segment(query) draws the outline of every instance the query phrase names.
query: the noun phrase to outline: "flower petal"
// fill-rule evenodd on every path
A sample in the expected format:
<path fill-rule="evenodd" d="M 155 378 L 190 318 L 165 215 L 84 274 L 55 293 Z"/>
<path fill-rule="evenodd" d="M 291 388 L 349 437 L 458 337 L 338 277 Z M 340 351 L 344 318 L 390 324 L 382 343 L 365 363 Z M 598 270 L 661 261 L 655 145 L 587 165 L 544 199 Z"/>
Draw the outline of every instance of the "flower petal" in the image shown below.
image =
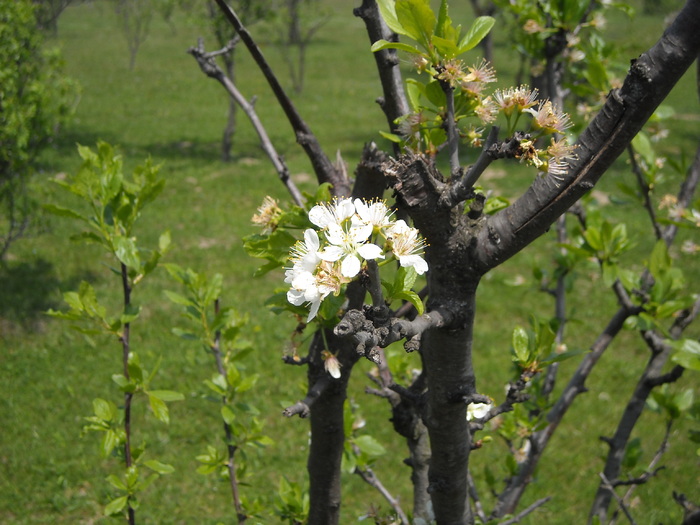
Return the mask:
<path fill-rule="evenodd" d="M 357 251 L 364 259 L 369 260 L 380 258 L 384 258 L 382 248 L 374 244 L 368 244 L 363 244 L 358 247 Z"/>
<path fill-rule="evenodd" d="M 412 255 L 400 256 L 399 260 L 402 267 L 413 267 L 417 274 L 421 275 L 428 271 L 428 264 L 420 255 Z"/>
<path fill-rule="evenodd" d="M 287 292 L 287 301 L 296 306 L 301 306 L 305 302 L 304 295 L 303 291 L 299 290 L 291 289 Z"/>
<path fill-rule="evenodd" d="M 344 199 L 337 202 L 335 207 L 335 211 L 338 222 L 341 222 L 348 218 L 352 217 L 355 213 L 355 206 L 352 201 L 353 200 L 349 199 Z"/>
<path fill-rule="evenodd" d="M 324 250 L 318 253 L 318 255 L 322 260 L 332 262 L 338 261 L 340 259 L 345 255 L 345 251 L 341 247 L 337 246 L 327 246 Z"/>
<path fill-rule="evenodd" d="M 360 260 L 355 256 L 351 254 L 344 258 L 341 264 L 341 275 L 350 278 L 355 277 L 359 273 L 361 266 Z"/>
<path fill-rule="evenodd" d="M 321 228 L 326 228 L 330 224 L 335 222 L 333 215 L 326 204 L 320 204 L 313 207 L 309 212 L 309 220 L 315 225 Z"/>

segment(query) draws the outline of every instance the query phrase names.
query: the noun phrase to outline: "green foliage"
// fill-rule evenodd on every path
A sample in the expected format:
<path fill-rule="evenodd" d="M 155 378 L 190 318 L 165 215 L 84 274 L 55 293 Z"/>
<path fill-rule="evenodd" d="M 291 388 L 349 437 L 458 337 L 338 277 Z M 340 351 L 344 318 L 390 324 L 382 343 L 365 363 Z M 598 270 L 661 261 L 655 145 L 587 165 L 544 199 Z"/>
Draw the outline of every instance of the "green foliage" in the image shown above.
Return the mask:
<path fill-rule="evenodd" d="M 111 145 L 98 141 L 97 152 L 80 145 L 78 151 L 83 163 L 76 175 L 68 180 L 53 179 L 55 183 L 84 200 L 90 206 L 87 214 L 56 205 L 46 205 L 45 209 L 50 213 L 82 221 L 90 229 L 77 234 L 73 239 L 97 244 L 116 256 L 117 260 L 127 268 L 129 277 L 135 285 L 156 268 L 160 259 L 170 247 L 170 234 L 166 231 L 161 235 L 156 249 L 146 250 L 137 246 L 132 230 L 144 206 L 152 202 L 164 188 L 165 180 L 157 177 L 159 169 L 150 160 L 135 169 L 131 181 L 122 174 L 122 160 Z"/>
<path fill-rule="evenodd" d="M 513 330 L 512 339 L 513 360 L 521 369 L 531 372 L 536 372 L 553 363 L 560 362 L 580 354 L 580 351 L 566 351 L 564 347 L 559 347 L 556 342 L 556 335 L 560 321 L 555 318 L 545 320 L 537 319 L 534 315 L 531 319 L 531 330 L 518 326 Z"/>
<path fill-rule="evenodd" d="M 63 74 L 63 61 L 58 51 L 46 49 L 43 44 L 43 35 L 38 29 L 34 14 L 34 4 L 29 0 L 0 0 L 0 146 L 0 237 L 0 258 L 4 256 L 11 242 L 24 233 L 35 207 L 34 199 L 28 192 L 28 182 L 36 167 L 36 157 L 57 134 L 58 129 L 67 122 L 75 107 L 78 91 L 77 84 Z"/>
<path fill-rule="evenodd" d="M 161 234 L 157 249 L 146 251 L 137 245 L 133 229 L 145 205 L 153 201 L 163 188 L 165 182 L 157 177 L 158 169 L 149 162 L 135 169 L 131 181 L 123 177 L 121 157 L 115 154 L 114 147 L 100 141 L 96 152 L 82 145 L 77 149 L 84 162 L 77 174 L 66 180 L 55 180 L 59 185 L 82 200 L 89 207 L 89 211 L 53 205 L 45 206 L 48 212 L 78 221 L 90 228 L 72 239 L 98 244 L 119 263 L 120 268 L 112 271 L 119 276 L 124 308 L 119 315 L 108 315 L 106 307 L 99 302 L 94 288 L 88 282 L 82 282 L 77 292 L 65 292 L 64 299 L 70 309 L 66 312 L 48 311 L 52 316 L 72 321 L 75 329 L 89 336 L 104 334 L 112 336 L 121 343 L 123 373 L 113 375 L 112 379 L 124 394 L 124 405 L 119 411 L 114 403 L 98 398 L 93 401 L 94 416 L 87 417 L 84 430 L 104 433 L 100 447 L 103 458 L 115 454 L 124 462 L 125 471 L 121 477 L 111 474 L 107 479 L 119 494 L 105 506 L 105 515 L 132 514 L 138 506 L 137 494 L 146 489 L 158 476 L 173 472 L 173 467 L 155 460 L 143 461 L 146 446 L 134 447 L 131 443 L 131 406 L 134 395 L 146 396 L 154 418 L 169 425 L 170 417 L 167 403 L 185 399 L 181 393 L 170 390 L 151 389 L 151 384 L 159 367 L 159 361 L 149 374 L 142 365 L 139 356 L 130 349 L 130 324 L 138 318 L 140 311 L 131 301 L 132 288 L 156 268 L 160 259 L 170 246 L 170 236 L 168 232 Z M 141 463 L 152 472 L 146 478 L 142 477 Z"/>
<path fill-rule="evenodd" d="M 277 493 L 279 500 L 274 510 L 276 515 L 290 525 L 300 525 L 306 522 L 310 510 L 310 506 L 308 490 L 304 490 L 300 484 L 288 481 L 285 477 L 281 477 Z"/>
<path fill-rule="evenodd" d="M 378 3 L 382 16 L 391 30 L 400 35 L 407 36 L 416 41 L 422 49 L 404 43 L 381 40 L 374 43 L 372 47 L 373 52 L 388 48 L 399 49 L 421 57 L 428 61 L 435 67 L 447 60 L 452 59 L 474 48 L 486 36 L 496 21 L 490 17 L 477 17 L 466 34 L 462 35 L 461 26 L 454 27 L 448 14 L 447 1 L 443 0 L 437 18 L 431 8 L 429 0 L 380 0 Z"/>
<path fill-rule="evenodd" d="M 413 289 L 416 281 L 419 276 L 413 267 L 399 267 L 394 276 L 393 282 L 383 280 L 381 281 L 385 291 L 385 299 L 389 305 L 396 300 L 409 302 L 415 307 L 419 315 L 423 315 L 425 307 L 422 301 L 418 295 Z"/>
<path fill-rule="evenodd" d="M 378 442 L 376 438 L 369 434 L 361 434 L 360 431 L 365 425 L 365 421 L 359 413 L 359 409 L 358 405 L 347 399 L 344 405 L 344 433 L 345 437 L 344 450 L 342 460 L 342 471 L 352 474 L 358 470 L 362 471 L 372 466 L 375 460 L 386 453 L 386 449 Z"/>
<path fill-rule="evenodd" d="M 248 373 L 243 362 L 253 351 L 252 346 L 242 337 L 248 327 L 248 319 L 232 308 L 220 308 L 219 301 L 223 287 L 223 277 L 219 273 L 210 278 L 189 268 L 185 269 L 175 264 L 166 264 L 166 268 L 172 277 L 186 289 L 186 296 L 170 291 L 164 292 L 172 302 L 184 308 L 181 314 L 190 321 L 191 329 L 174 328 L 173 333 L 185 340 L 199 342 L 206 351 L 212 354 L 218 371 L 203 383 L 221 400 L 220 414 L 225 433 L 224 440 L 226 454 L 210 443 L 206 451 L 195 458 L 200 464 L 196 471 L 205 475 L 215 473 L 236 487 L 248 474 L 246 464 L 234 462 L 236 452 L 245 459 L 245 447 L 265 447 L 273 444 L 273 440 L 263 433 L 263 424 L 258 418 L 260 411 L 248 401 L 250 392 L 258 380 L 258 374 Z M 237 512 L 250 515 L 256 511 L 255 504 L 242 503 L 234 498 Z"/>

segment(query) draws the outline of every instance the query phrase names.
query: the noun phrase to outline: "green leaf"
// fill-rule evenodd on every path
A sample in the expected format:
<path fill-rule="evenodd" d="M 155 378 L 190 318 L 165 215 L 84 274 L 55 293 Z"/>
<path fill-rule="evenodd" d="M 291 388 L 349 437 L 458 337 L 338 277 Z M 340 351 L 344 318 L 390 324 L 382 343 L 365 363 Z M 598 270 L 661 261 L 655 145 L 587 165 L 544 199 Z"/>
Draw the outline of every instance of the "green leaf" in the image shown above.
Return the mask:
<path fill-rule="evenodd" d="M 399 267 L 399 269 L 397 270 L 394 282 L 394 289 L 398 291 L 402 291 L 406 292 L 411 291 L 414 285 L 418 275 L 414 267 Z"/>
<path fill-rule="evenodd" d="M 72 242 L 79 242 L 92 243 L 97 244 L 102 246 L 106 249 L 111 251 L 111 247 L 105 238 L 93 232 L 87 232 L 81 232 L 81 233 L 69 236 Z"/>
<path fill-rule="evenodd" d="M 391 42 L 383 39 L 379 39 L 370 48 L 371 52 L 376 52 L 385 49 L 395 49 L 408 52 L 408 53 L 422 55 L 423 53 L 416 47 L 409 44 L 404 43 L 400 42 Z"/>
<path fill-rule="evenodd" d="M 133 380 L 128 379 L 122 374 L 112 374 L 112 379 L 120 388 L 123 392 L 128 393 L 134 393 L 136 390 L 136 384 Z"/>
<path fill-rule="evenodd" d="M 222 418 L 227 425 L 232 425 L 236 418 L 235 414 L 231 408 L 227 405 L 222 405 L 221 410 L 221 414 Z"/>
<path fill-rule="evenodd" d="M 186 397 L 181 393 L 176 391 L 168 390 L 149 390 L 148 394 L 157 398 L 165 402 L 183 401 Z"/>
<path fill-rule="evenodd" d="M 649 270 L 654 277 L 658 278 L 671 267 L 671 259 L 668 253 L 667 246 L 663 240 L 659 240 L 655 245 L 649 260 Z"/>
<path fill-rule="evenodd" d="M 116 412 L 116 407 L 111 403 L 105 400 L 100 398 L 93 399 L 93 409 L 96 416 L 102 420 L 110 422 L 114 420 Z"/>
<path fill-rule="evenodd" d="M 106 479 L 112 486 L 119 490 L 126 491 L 127 489 L 126 484 L 119 477 L 114 474 L 110 474 Z"/>
<path fill-rule="evenodd" d="M 143 369 L 141 365 L 140 360 L 138 356 L 135 352 L 130 352 L 128 357 L 127 368 L 129 375 L 130 379 L 136 382 L 137 384 L 143 382 Z"/>
<path fill-rule="evenodd" d="M 59 216 L 64 217 L 76 219 L 86 222 L 88 222 L 87 218 L 75 211 L 67 208 L 51 204 L 44 204 L 43 209 L 49 213 Z"/>
<path fill-rule="evenodd" d="M 134 239 L 122 236 L 115 236 L 113 239 L 113 243 L 116 257 L 129 268 L 140 269 L 141 264 L 136 245 Z"/>
<path fill-rule="evenodd" d="M 446 38 L 451 28 L 451 20 L 448 14 L 448 5 L 446 0 L 442 0 L 441 4 L 439 9 L 438 18 L 435 30 L 435 35 L 442 38 Z"/>
<path fill-rule="evenodd" d="M 370 457 L 377 457 L 385 454 L 386 450 L 373 436 L 369 435 L 363 435 L 358 437 L 353 440 L 362 453 Z"/>
<path fill-rule="evenodd" d="M 459 44 L 459 54 L 461 54 L 472 49 L 478 45 L 488 33 L 495 23 L 495 19 L 489 16 L 483 16 L 477 18 L 472 24 L 470 28 Z"/>
<path fill-rule="evenodd" d="M 646 164 L 646 165 L 650 167 L 654 165 L 656 157 L 652 144 L 647 135 L 641 130 L 634 138 L 632 141 L 632 145 L 634 149 L 642 158 Z"/>
<path fill-rule="evenodd" d="M 185 330 L 176 327 L 171 330 L 174 335 L 185 340 L 189 340 L 196 341 L 200 339 L 200 337 L 194 333 L 185 331 Z"/>
<path fill-rule="evenodd" d="M 436 18 L 427 0 L 397 0 L 395 6 L 396 16 L 406 35 L 410 37 L 423 46 L 426 50 L 430 50 L 431 44 L 431 40 L 436 24 Z"/>
<path fill-rule="evenodd" d="M 104 516 L 112 516 L 120 513 L 124 510 L 127 505 L 128 501 L 128 496 L 123 496 L 115 499 L 106 505 L 104 512 Z"/>
<path fill-rule="evenodd" d="M 455 57 L 461 52 L 457 46 L 456 42 L 449 39 L 436 36 L 432 36 L 432 42 L 436 49 L 439 53 L 443 59 L 450 59 Z"/>
<path fill-rule="evenodd" d="M 401 35 L 410 36 L 402 26 L 397 17 L 394 0 L 376 0 L 382 17 L 389 28 L 395 33 Z"/>
<path fill-rule="evenodd" d="M 165 402 L 157 397 L 150 394 L 150 391 L 148 394 L 150 406 L 156 418 L 165 424 L 169 424 L 169 411 L 167 406 Z"/>
<path fill-rule="evenodd" d="M 124 311 L 120 317 L 121 323 L 125 324 L 130 323 L 137 319 L 141 311 L 141 307 L 133 305 L 134 304 L 130 304 L 125 307 Z"/>
<path fill-rule="evenodd" d="M 401 143 L 402 138 L 399 135 L 382 131 L 380 129 L 379 133 L 381 136 L 392 142 L 397 144 Z"/>
<path fill-rule="evenodd" d="M 161 234 L 159 238 L 158 244 L 158 248 L 161 254 L 167 252 L 171 244 L 171 235 L 169 230 L 167 230 Z"/>
<path fill-rule="evenodd" d="M 673 343 L 674 353 L 671 357 L 671 360 L 687 369 L 698 371 L 700 371 L 700 342 L 690 339 L 684 339 Z"/>
<path fill-rule="evenodd" d="M 156 460 L 149 460 L 145 462 L 144 461 L 144 465 L 155 472 L 159 474 L 169 474 L 175 471 L 174 467 Z"/>
<path fill-rule="evenodd" d="M 111 429 L 107 429 L 102 439 L 100 446 L 100 450 L 102 458 L 106 458 L 110 456 L 115 448 L 119 445 L 121 441 L 118 433 Z"/>
<path fill-rule="evenodd" d="M 401 300 L 405 300 L 411 303 L 417 309 L 418 315 L 422 315 L 425 309 L 424 305 L 418 294 L 412 291 L 396 292 L 393 298 Z"/>
<path fill-rule="evenodd" d="M 528 364 L 529 352 L 529 336 L 526 330 L 521 327 L 516 327 L 513 332 L 512 337 L 512 344 L 517 362 L 523 365 Z"/>
<path fill-rule="evenodd" d="M 190 299 L 170 290 L 164 290 L 164 293 L 169 300 L 174 303 L 184 306 L 188 306 L 197 307 L 196 303 L 191 300 Z"/>

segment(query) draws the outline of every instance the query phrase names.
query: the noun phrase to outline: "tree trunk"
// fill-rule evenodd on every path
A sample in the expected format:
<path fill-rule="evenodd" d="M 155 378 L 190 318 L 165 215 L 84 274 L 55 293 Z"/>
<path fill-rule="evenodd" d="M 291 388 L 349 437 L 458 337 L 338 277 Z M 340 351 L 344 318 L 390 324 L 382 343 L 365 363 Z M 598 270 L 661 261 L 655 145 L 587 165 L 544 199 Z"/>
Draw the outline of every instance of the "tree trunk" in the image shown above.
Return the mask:
<path fill-rule="evenodd" d="M 308 525 L 332 525 L 340 523 L 341 485 L 340 480 L 341 464 L 344 442 L 343 406 L 346 398 L 347 382 L 349 378 L 349 371 L 343 373 L 340 379 L 332 380 L 311 407 L 310 423 L 311 441 L 307 464 L 310 488 L 310 509 Z M 315 363 L 310 363 L 308 369 L 308 385 L 313 385 L 321 379 L 321 375 L 328 375 L 320 358 L 320 353 L 323 348 L 323 341 L 317 332 L 310 354 L 318 357 Z"/>
<path fill-rule="evenodd" d="M 466 288 L 459 298 L 463 308 L 460 313 L 465 315 L 463 319 L 464 325 L 458 328 L 431 329 L 423 335 L 422 351 L 425 358 L 428 388 L 428 405 L 425 419 L 430 438 L 432 452 L 429 473 L 429 490 L 437 523 L 441 525 L 455 525 L 474 522 L 468 507 L 467 490 L 468 464 L 471 442 L 466 415 L 466 406 L 461 396 L 475 393 L 475 382 L 472 364 L 472 353 L 473 324 L 475 309 L 475 295 L 477 282 L 468 281 Z M 450 295 L 449 300 L 456 299 L 454 292 L 447 290 Z M 433 289 L 435 279 L 431 279 L 431 294 Z"/>

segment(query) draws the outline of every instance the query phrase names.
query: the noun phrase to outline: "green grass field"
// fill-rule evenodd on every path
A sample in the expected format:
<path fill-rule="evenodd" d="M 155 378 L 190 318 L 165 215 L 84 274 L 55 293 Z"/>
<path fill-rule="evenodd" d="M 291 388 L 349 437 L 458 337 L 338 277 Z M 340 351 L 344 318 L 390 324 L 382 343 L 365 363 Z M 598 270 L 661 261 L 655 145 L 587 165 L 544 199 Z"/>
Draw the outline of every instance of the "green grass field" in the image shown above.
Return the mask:
<path fill-rule="evenodd" d="M 280 476 L 303 482 L 308 438 L 307 421 L 283 418 L 281 409 L 303 396 L 304 369 L 285 367 L 280 359 L 295 321 L 271 314 L 261 302 L 283 283 L 279 271 L 256 280 L 251 276 L 258 263 L 243 253 L 242 238 L 255 231 L 249 220 L 265 195 L 287 198 L 244 115 L 240 113 L 232 163 L 219 162 L 219 142 L 228 103 L 222 87 L 202 74 L 187 50 L 205 30 L 196 21 L 178 14 L 172 28 L 156 18 L 130 72 L 126 44 L 109 3 L 92 1 L 71 7 L 61 16 L 56 44 L 62 49 L 68 73 L 83 85 L 76 117 L 42 158 L 35 191 L 45 203 L 76 204 L 48 179 L 78 169 L 77 143 L 93 147 L 98 139 L 116 144 L 124 156 L 126 173 L 149 156 L 161 164 L 167 189 L 144 213 L 137 235 L 142 245 L 154 244 L 162 230 L 170 229 L 174 245 L 166 260 L 210 274 L 224 274 L 224 303 L 250 314 L 250 339 L 256 349 L 248 367 L 262 376 L 252 394 L 275 444 L 259 456 L 250 453 L 251 475 L 242 491 L 249 497 L 273 498 Z M 61 293 L 76 289 L 81 280 L 90 281 L 107 304 L 119 305 L 119 283 L 99 249 L 67 240 L 79 227 L 66 219 L 49 218 L 44 233 L 18 242 L 0 273 L 0 383 L 5 387 L 0 402 L 0 523 L 101 523 L 110 488 L 105 479 L 115 464 L 99 460 L 97 436 L 80 436 L 84 416 L 91 415 L 93 398 L 120 399 L 110 376 L 120 371 L 120 348 L 116 341 L 97 338 L 94 347 L 65 323 L 45 316 L 47 308 L 62 308 Z M 183 391 L 186 401 L 171 405 L 171 425 L 165 426 L 143 417 L 147 404 L 136 404 L 135 440 L 147 440 L 151 456 L 176 466 L 176 472 L 159 480 L 143 495 L 138 515 L 140 523 L 185 524 L 236 523 L 226 482 L 197 474 L 195 457 L 221 438 L 217 403 L 209 399 L 202 381 L 214 373 L 213 361 L 201 348 L 171 335 L 170 328 L 184 322 L 162 291 L 179 289 L 161 268 L 132 297 L 145 310 L 133 327 L 133 347 L 147 367 L 163 356 L 156 387 Z M 587 384 L 591 392 L 580 397 L 562 424 L 523 501 L 523 506 L 550 494 L 555 499 L 521 523 L 584 524 L 607 448 L 597 437 L 611 434 L 648 353 L 636 334 L 626 333 L 611 347 Z M 366 141 L 379 141 L 386 122 L 374 100 L 381 93 L 363 24 L 351 14 L 352 2 L 326 0 L 332 15 L 308 49 L 306 91 L 293 99 L 331 158 L 339 151 L 352 171 Z M 479 390 L 499 399 L 510 376 L 510 334 L 516 323 L 525 325 L 531 312 L 552 316 L 552 299 L 534 289 L 532 266 L 549 261 L 553 239 L 545 237 L 486 277 L 480 290 L 475 351 Z M 679 523 L 681 512 L 670 496 L 673 489 L 700 501 L 700 473 L 696 447 L 687 437 L 690 422 L 678 422 L 658 477 L 636 490 L 637 506 L 632 509 L 639 524 Z M 355 369 L 350 391 L 368 421 L 366 428 L 394 453 L 378 459 L 374 470 L 410 510 L 410 471 L 402 462 L 406 445 L 390 430 L 388 405 L 363 393 L 370 364 L 362 361 Z M 242 48 L 238 52 L 239 87 L 247 97 L 257 96 L 256 110 L 300 187 L 311 192 L 315 182 L 310 167 L 262 78 Z M 596 272 L 583 268 L 570 308 L 569 347 L 587 349 L 617 307 L 612 293 L 598 286 Z M 692 71 L 668 98 L 681 117 L 671 120 L 672 136 L 663 145 L 668 155 L 693 154 L 698 135 L 698 103 Z M 620 16 L 610 22 L 610 35 L 632 58 L 653 43 L 662 30 L 659 17 L 638 17 L 633 23 Z M 627 259 L 637 269 L 650 246 L 648 220 L 634 205 L 607 205 L 607 216 L 626 221 L 638 238 Z M 373 504 L 387 508 L 381 497 L 355 476 L 345 477 L 343 523 L 353 523 Z M 664 428 L 659 415 L 647 412 L 634 434 L 642 438 L 645 465 L 656 450 Z M 496 25 L 496 67 L 503 87 L 513 77 L 516 59 Z M 494 190 L 510 197 L 529 182 L 517 171 L 492 180 Z M 607 195 L 615 192 L 619 180 L 632 180 L 622 160 L 597 189 Z M 476 478 L 482 479 L 484 464 L 497 464 L 498 447 L 494 445 L 473 454 Z M 673 252 L 679 265 L 687 269 L 690 286 L 700 283 L 696 256 Z M 263 42 L 263 51 L 286 83 L 286 66 L 272 43 Z M 688 372 L 674 388 L 694 388 L 699 395 L 697 375 Z M 468 3 L 462 2 L 452 15 L 469 20 Z M 563 378 L 574 371 L 578 358 L 561 365 Z M 508 284 L 520 276 L 525 284 Z"/>

